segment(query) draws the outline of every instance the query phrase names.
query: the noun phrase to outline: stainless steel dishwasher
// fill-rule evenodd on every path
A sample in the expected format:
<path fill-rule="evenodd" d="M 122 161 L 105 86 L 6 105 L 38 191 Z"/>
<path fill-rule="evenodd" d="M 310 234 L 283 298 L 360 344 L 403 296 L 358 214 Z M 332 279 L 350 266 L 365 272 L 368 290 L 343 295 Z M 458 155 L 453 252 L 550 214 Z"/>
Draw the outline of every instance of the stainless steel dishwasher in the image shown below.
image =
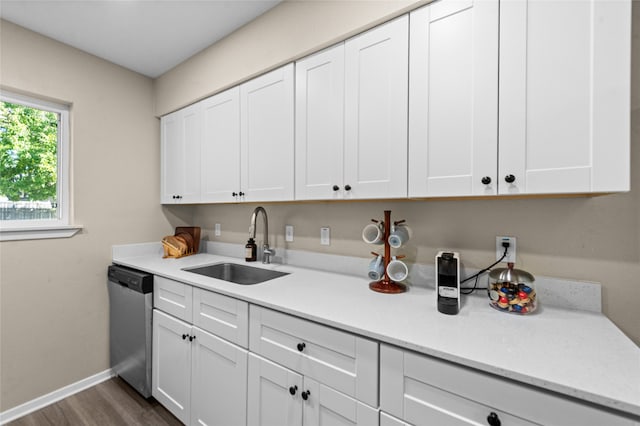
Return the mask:
<path fill-rule="evenodd" d="M 153 275 L 133 269 L 117 265 L 109 265 L 108 270 L 108 282 L 110 325 L 110 365 L 115 374 L 119 376 L 127 382 L 146 398 L 151 396 L 152 367 L 152 326 L 153 292 Z"/>

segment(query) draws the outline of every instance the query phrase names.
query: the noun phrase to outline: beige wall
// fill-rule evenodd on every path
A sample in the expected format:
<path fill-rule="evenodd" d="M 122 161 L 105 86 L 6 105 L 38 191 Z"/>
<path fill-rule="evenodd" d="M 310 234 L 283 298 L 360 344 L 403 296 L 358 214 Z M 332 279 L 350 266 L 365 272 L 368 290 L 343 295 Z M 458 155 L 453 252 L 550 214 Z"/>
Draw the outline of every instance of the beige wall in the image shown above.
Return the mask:
<path fill-rule="evenodd" d="M 335 43 L 431 0 L 339 0 L 286 0 L 233 34 L 213 45 L 156 79 L 156 115 L 161 116 L 269 70 Z"/>
<path fill-rule="evenodd" d="M 159 204 L 159 124 L 153 113 L 153 85 L 150 79 L 0 20 L 0 82 L 4 87 L 71 103 L 73 192 L 75 223 L 84 225 L 83 231 L 72 238 L 0 243 L 0 412 L 109 368 L 108 351 L 108 300 L 106 286 L 106 268 L 110 261 L 112 244 L 156 241 L 172 229 Z"/>

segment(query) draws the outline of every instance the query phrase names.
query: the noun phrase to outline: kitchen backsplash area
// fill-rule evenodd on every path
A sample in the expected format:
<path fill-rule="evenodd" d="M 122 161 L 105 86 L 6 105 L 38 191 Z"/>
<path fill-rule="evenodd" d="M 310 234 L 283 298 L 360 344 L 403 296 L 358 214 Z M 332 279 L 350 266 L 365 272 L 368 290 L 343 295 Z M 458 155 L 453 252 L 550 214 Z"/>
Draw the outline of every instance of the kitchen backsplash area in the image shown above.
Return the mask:
<path fill-rule="evenodd" d="M 590 309 L 601 310 L 635 342 L 640 342 L 632 300 L 625 296 L 634 291 L 638 273 L 636 235 L 628 230 L 637 229 L 637 193 L 593 197 L 530 199 L 380 201 L 364 202 L 262 203 L 269 215 L 270 245 L 276 249 L 277 258 L 285 248 L 288 253 L 307 252 L 334 255 L 332 268 L 339 268 L 347 258 L 356 258 L 365 263 L 370 260 L 371 247 L 362 241 L 362 228 L 385 209 L 393 210 L 394 217 L 406 219 L 414 235 L 403 249 L 404 259 L 412 268 L 419 264 L 433 269 L 435 255 L 441 250 L 460 252 L 463 278 L 469 272 L 482 269 L 495 261 L 495 237 L 501 235 L 517 237 L 516 267 L 527 270 L 536 277 L 552 277 L 570 282 L 600 283 L 602 292 L 601 301 L 589 304 Z M 202 227 L 203 241 L 235 244 L 242 247 L 247 240 L 251 213 L 256 203 L 189 206 L 163 206 L 167 215 L 177 216 L 193 225 Z M 330 227 L 330 245 L 320 245 L 320 231 L 322 227 Z M 573 290 L 557 302 L 573 306 L 577 297 Z M 294 242 L 285 242 L 285 224 L 294 227 Z M 599 285 L 586 291 L 600 294 Z M 541 300 L 549 299 L 540 285 Z M 220 224 L 220 236 L 215 235 L 215 225 Z M 428 270 L 424 276 L 433 277 Z"/>
<path fill-rule="evenodd" d="M 536 275 L 534 281 L 540 305 L 552 306 L 574 310 L 580 310 L 600 313 L 602 309 L 601 288 L 600 283 L 563 279 Z M 279 263 L 303 268 L 319 270 L 357 277 L 362 277 L 364 283 L 369 280 L 366 275 L 369 258 L 365 259 L 358 257 L 320 253 L 291 249 L 279 249 L 271 259 L 272 263 Z M 120 245 L 113 246 L 113 258 L 118 259 L 142 256 L 156 255 L 161 258 L 163 252 L 161 244 L 157 242 L 136 244 Z M 433 264 L 411 263 L 409 267 L 409 275 L 405 282 L 410 287 L 425 287 L 433 289 L 435 270 Z M 244 245 L 212 241 L 202 241 L 200 252 L 236 258 L 241 262 L 244 255 Z M 478 288 L 472 297 L 478 296 L 486 297 L 487 275 L 479 280 Z M 475 268 L 463 268 L 462 276 L 470 276 L 480 271 Z"/>

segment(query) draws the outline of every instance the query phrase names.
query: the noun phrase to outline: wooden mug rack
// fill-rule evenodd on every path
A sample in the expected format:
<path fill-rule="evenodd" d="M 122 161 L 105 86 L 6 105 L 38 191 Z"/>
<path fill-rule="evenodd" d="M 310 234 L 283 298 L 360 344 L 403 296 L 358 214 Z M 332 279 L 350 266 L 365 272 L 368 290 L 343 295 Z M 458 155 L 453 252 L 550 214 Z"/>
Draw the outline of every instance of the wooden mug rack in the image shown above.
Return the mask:
<path fill-rule="evenodd" d="M 391 229 L 391 211 L 385 209 L 384 214 L 384 272 L 382 280 L 370 282 L 369 287 L 371 290 L 382 293 L 389 293 L 391 294 L 402 293 L 406 291 L 406 287 L 404 284 L 396 282 L 390 279 L 387 272 L 387 267 L 391 259 L 391 248 L 388 239 Z M 404 222 L 404 220 L 395 223 L 396 225 Z M 378 221 L 372 219 L 373 223 L 378 223 Z M 396 256 L 397 259 L 405 256 Z"/>

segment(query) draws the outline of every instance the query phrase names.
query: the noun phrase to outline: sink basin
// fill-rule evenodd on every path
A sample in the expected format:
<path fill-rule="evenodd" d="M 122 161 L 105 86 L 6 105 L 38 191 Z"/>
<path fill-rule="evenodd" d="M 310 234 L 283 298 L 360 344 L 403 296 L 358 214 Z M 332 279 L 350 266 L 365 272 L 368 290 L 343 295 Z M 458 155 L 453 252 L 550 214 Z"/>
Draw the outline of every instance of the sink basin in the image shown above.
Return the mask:
<path fill-rule="evenodd" d="M 206 266 L 182 269 L 186 271 L 194 273 L 243 285 L 251 285 L 260 283 L 286 275 L 288 275 L 288 273 L 259 268 L 232 263 L 220 263 Z"/>

